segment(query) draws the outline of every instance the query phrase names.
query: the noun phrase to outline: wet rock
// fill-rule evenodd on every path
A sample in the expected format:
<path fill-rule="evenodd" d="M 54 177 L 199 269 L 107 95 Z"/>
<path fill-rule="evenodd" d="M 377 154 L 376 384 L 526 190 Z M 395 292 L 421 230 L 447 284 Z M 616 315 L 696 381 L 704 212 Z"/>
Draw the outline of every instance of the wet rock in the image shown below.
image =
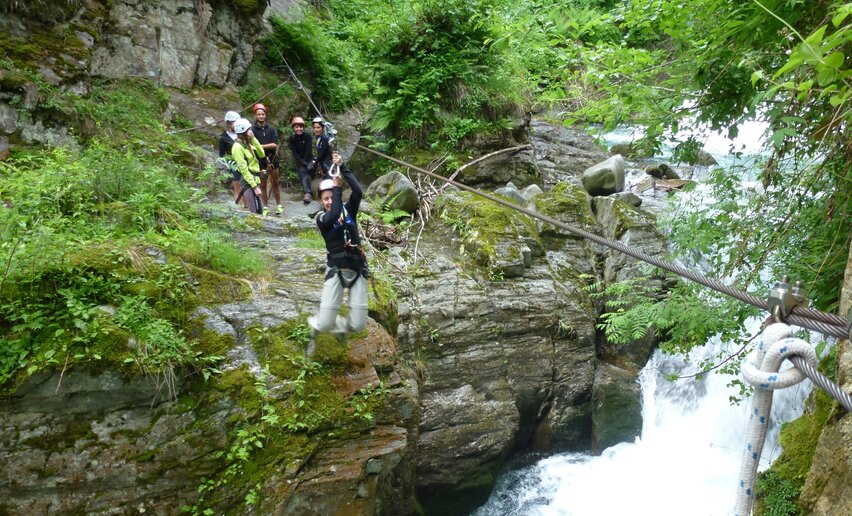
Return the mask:
<path fill-rule="evenodd" d="M 609 195 L 609 194 L 622 191 L 624 187 L 625 176 L 624 172 L 625 162 L 623 157 L 619 155 L 615 155 L 605 161 L 587 169 L 583 172 L 582 179 L 583 186 L 589 194 L 594 196 Z"/>
<path fill-rule="evenodd" d="M 535 184 L 532 184 L 523 189 L 520 193 L 524 201 L 528 201 L 537 195 L 543 193 L 542 188 Z"/>
<path fill-rule="evenodd" d="M 632 441 L 641 434 L 642 424 L 642 410 L 641 395 L 636 373 L 628 371 L 606 364 L 600 364 L 595 375 L 594 392 L 592 398 L 593 411 L 592 418 L 593 451 L 597 453 L 615 444 L 622 442 Z"/>
<path fill-rule="evenodd" d="M 656 178 L 661 179 L 681 179 L 678 175 L 668 164 L 664 163 L 658 163 L 649 165 L 645 168 L 645 172 L 649 175 Z"/>
<path fill-rule="evenodd" d="M 254 33 L 258 29 L 251 18 L 238 15 L 227 6 L 220 6 L 214 9 L 206 2 L 194 2 L 190 0 L 170 0 L 158 3 L 155 8 L 142 8 L 133 0 L 111 3 L 106 17 L 110 29 L 97 40 L 92 51 L 90 70 L 91 75 L 115 78 L 130 76 L 140 76 L 158 79 L 162 85 L 187 88 L 197 85 L 223 86 L 231 80 L 235 81 L 243 76 L 253 53 L 251 42 L 243 38 L 241 34 Z"/>
<path fill-rule="evenodd" d="M 634 207 L 640 207 L 642 204 L 642 199 L 634 193 L 630 192 L 620 192 L 611 195 L 612 197 Z"/>

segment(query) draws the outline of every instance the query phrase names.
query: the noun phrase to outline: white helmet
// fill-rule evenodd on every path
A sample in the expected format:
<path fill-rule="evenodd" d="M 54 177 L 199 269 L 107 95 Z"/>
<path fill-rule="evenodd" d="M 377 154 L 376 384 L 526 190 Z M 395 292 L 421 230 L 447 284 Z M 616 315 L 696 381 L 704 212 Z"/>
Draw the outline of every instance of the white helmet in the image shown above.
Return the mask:
<path fill-rule="evenodd" d="M 312 123 L 317 123 L 324 124 L 324 121 L 322 117 L 316 116 L 318 117 L 316 117 L 312 119 Z"/>
<path fill-rule="evenodd" d="M 243 134 L 252 127 L 252 123 L 245 118 L 241 118 L 235 122 L 234 127 L 234 131 L 238 134 Z"/>
<path fill-rule="evenodd" d="M 320 182 L 318 189 L 319 194 L 320 193 L 326 190 L 331 190 L 334 186 L 334 181 L 331 179 L 325 179 Z"/>
<path fill-rule="evenodd" d="M 239 113 L 235 111 L 227 111 L 224 116 L 224 120 L 227 122 L 236 122 L 240 117 Z"/>

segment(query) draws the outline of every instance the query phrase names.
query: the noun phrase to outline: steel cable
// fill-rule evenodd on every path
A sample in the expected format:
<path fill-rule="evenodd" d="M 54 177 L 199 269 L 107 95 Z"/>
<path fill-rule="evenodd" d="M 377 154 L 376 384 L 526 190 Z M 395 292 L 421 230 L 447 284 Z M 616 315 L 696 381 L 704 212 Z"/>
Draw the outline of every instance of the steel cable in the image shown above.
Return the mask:
<path fill-rule="evenodd" d="M 852 412 L 852 396 L 844 391 L 835 383 L 816 369 L 806 360 L 802 357 L 797 355 L 788 357 L 791 362 L 816 385 L 817 385 L 836 400 L 848 411 Z"/>
<path fill-rule="evenodd" d="M 641 251 L 635 250 L 626 245 L 594 234 L 579 228 L 571 226 L 545 215 L 536 212 L 429 171 L 341 137 L 344 140 L 356 147 L 416 171 L 517 211 L 565 230 L 575 235 L 595 242 L 660 268 L 671 272 L 766 311 L 769 309 L 767 300 L 733 288 L 718 281 L 670 262 L 653 257 Z M 788 319 L 792 324 L 838 338 L 849 338 L 845 321 L 838 316 L 812 309 L 798 306 L 792 310 Z"/>

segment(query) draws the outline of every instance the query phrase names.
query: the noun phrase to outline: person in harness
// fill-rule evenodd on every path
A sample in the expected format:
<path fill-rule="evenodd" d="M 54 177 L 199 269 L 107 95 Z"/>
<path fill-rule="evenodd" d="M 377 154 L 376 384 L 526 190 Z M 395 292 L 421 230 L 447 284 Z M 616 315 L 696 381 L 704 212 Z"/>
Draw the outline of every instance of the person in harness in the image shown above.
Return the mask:
<path fill-rule="evenodd" d="M 280 168 L 279 147 L 279 137 L 276 128 L 267 123 L 267 109 L 264 104 L 256 103 L 253 107 L 255 118 L 255 123 L 252 127 L 252 132 L 260 143 L 265 152 L 265 157 L 260 160 L 261 174 L 261 187 L 263 204 L 268 207 L 269 203 L 270 189 L 276 201 L 276 215 L 283 215 L 283 206 L 281 202 L 280 180 L 279 173 Z M 266 215 L 269 208 L 262 213 Z"/>
<path fill-rule="evenodd" d="M 331 141 L 329 135 L 325 134 L 325 121 L 320 117 L 315 117 L 312 121 L 312 128 L 316 149 L 316 173 L 325 179 L 330 178 L 329 173 L 332 163 L 332 152 Z"/>
<path fill-rule="evenodd" d="M 369 274 L 365 255 L 361 247 L 357 224 L 357 217 L 363 193 L 360 184 L 338 154 L 334 152 L 332 160 L 340 172 L 320 183 L 319 193 L 322 210 L 316 217 L 316 223 L 325 241 L 327 252 L 327 267 L 318 314 L 307 319 L 313 333 L 329 331 L 341 338 L 347 333 L 360 331 L 365 328 L 368 314 L 367 281 Z M 338 312 L 343 300 L 344 289 L 349 289 L 349 308 L 347 317 L 340 316 Z M 352 191 L 348 201 L 344 203 L 342 199 L 342 189 L 344 178 Z M 315 343 L 313 338 L 307 352 L 308 356 L 313 354 Z"/>
<path fill-rule="evenodd" d="M 232 175 L 231 182 L 235 197 L 239 195 L 241 188 L 240 184 L 241 180 L 241 176 L 231 155 L 231 149 L 238 136 L 234 130 L 234 123 L 241 118 L 237 112 L 233 111 L 229 111 L 225 113 L 224 118 L 226 124 L 226 128 L 220 136 L 218 144 L 218 152 L 220 160 L 227 166 Z M 247 200 L 243 198 L 243 207 L 248 208 Z"/>
<path fill-rule="evenodd" d="M 261 190 L 259 182 L 260 167 L 259 160 L 265 156 L 264 150 L 251 131 L 252 123 L 243 117 L 234 123 L 234 130 L 238 137 L 232 146 L 231 153 L 241 177 L 241 190 L 234 202 L 239 203 L 241 199 L 246 196 L 250 211 L 259 214 L 263 214 L 263 207 L 261 199 Z"/>
<path fill-rule="evenodd" d="M 291 126 L 293 130 L 293 134 L 288 138 L 288 144 L 294 159 L 297 172 L 299 176 L 303 191 L 303 200 L 304 204 L 309 204 L 312 200 L 311 175 L 311 170 L 314 166 L 311 136 L 305 132 L 305 122 L 302 117 L 296 116 L 291 120 Z"/>

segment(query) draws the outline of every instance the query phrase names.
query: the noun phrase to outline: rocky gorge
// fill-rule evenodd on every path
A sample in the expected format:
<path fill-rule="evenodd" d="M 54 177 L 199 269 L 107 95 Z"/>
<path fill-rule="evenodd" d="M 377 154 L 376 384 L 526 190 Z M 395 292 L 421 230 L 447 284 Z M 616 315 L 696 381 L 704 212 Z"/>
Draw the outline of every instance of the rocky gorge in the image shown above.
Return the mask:
<path fill-rule="evenodd" d="M 606 285 L 645 273 L 631 260 L 525 216 L 451 188 L 437 198 L 416 250 L 398 245 L 370 255 L 378 279 L 370 288 L 370 325 L 342 346 L 330 339 L 319 342 L 318 367 L 303 360 L 305 318 L 318 304 L 325 252 L 311 243 L 313 205 L 287 200 L 283 218 L 259 217 L 238 212 L 223 194 L 204 207 L 208 217 L 240 220 L 232 239 L 266 257 L 272 272 L 264 278 L 233 278 L 190 267 L 182 270 L 199 299 L 183 328 L 222 359 L 210 381 L 191 370 L 177 371 L 173 380 L 130 373 L 121 363 L 38 372 L 2 400 L 0 423 L 1 513 L 146 512 L 214 511 L 301 514 L 465 514 L 486 499 L 502 466 L 513 455 L 527 451 L 600 450 L 638 435 L 642 411 L 634 379 L 654 346 L 650 339 L 625 347 L 610 346 L 595 327 L 603 308 L 590 294 L 591 283 Z M 126 0 L 118 2 L 77 2 L 65 16 L 61 50 L 42 45 L 50 56 L 39 69 L 42 79 L 64 90 L 86 92 L 90 77 L 145 77 L 171 89 L 162 118 L 202 125 L 218 118 L 223 107 L 238 107 L 233 85 L 247 75 L 255 50 L 247 34 L 262 33 L 265 15 L 299 16 L 299 2 L 243 3 L 174 0 L 156 3 Z M 667 245 L 639 197 L 624 191 L 624 158 L 609 155 L 585 133 L 554 125 L 543 119 L 518 119 L 508 140 L 479 143 L 476 154 L 528 143 L 527 149 L 501 155 L 464 171 L 460 182 L 500 193 L 537 212 L 660 257 Z M 8 80 L 0 97 L 0 153 L 21 144 L 74 145 L 86 121 L 58 120 L 49 113 L 14 108 L 36 102 L 37 90 Z M 824 477 L 838 464 L 824 450 L 808 492 L 819 508 Z M 4 34 L 15 44 L 31 38 L 34 30 L 24 19 L 3 17 Z M 586 171 L 608 169 L 615 185 L 589 188 Z M 195 167 L 213 160 L 212 145 L 203 142 L 204 151 L 185 157 Z M 359 113 L 347 112 L 341 132 L 359 135 Z M 150 265 L 165 260 L 162 249 L 149 245 L 140 260 Z M 849 416 L 836 418 L 825 432 L 846 436 Z M 365 211 L 378 214 L 389 197 L 375 193 Z M 258 416 L 278 415 L 278 424 L 245 424 Z M 120 350 L 134 346 L 132 339 L 120 334 L 114 343 Z M 841 370 L 849 371 L 848 349 L 841 348 Z M 199 141 L 211 141 L 218 130 L 209 127 Z M 248 448 L 250 457 L 240 462 L 230 459 Z M 827 435 L 822 450 L 834 449 L 835 439 Z M 302 396 L 310 396 L 307 406 L 293 404 Z M 47 42 L 52 32 L 38 29 Z"/>

